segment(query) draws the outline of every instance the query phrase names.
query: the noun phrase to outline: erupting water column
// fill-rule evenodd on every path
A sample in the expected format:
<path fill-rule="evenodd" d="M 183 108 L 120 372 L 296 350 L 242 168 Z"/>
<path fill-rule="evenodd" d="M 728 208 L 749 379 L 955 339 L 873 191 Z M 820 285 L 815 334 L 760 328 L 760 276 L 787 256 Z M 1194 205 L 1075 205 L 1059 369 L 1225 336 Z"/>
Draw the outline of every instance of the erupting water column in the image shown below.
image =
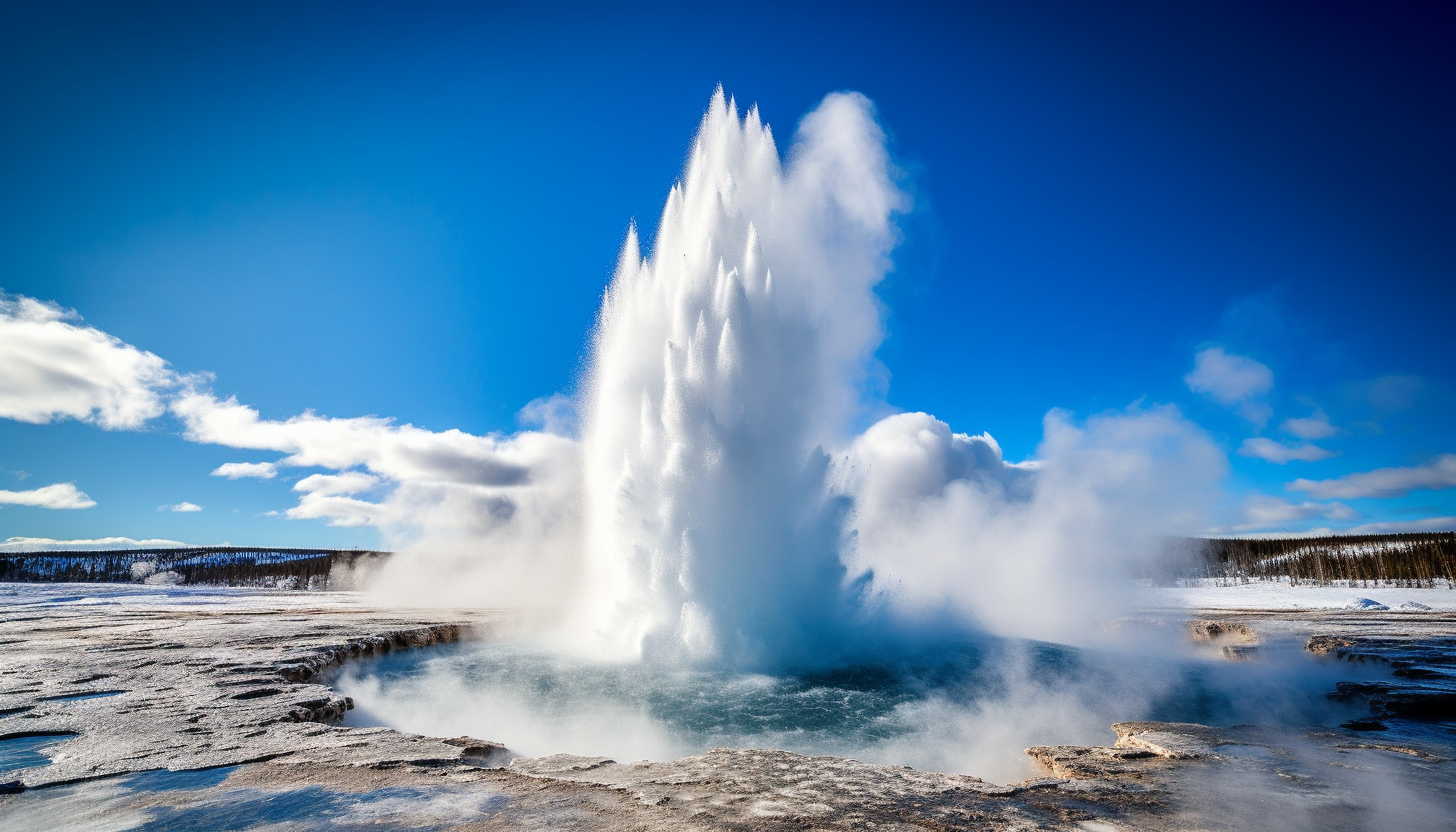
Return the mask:
<path fill-rule="evenodd" d="M 833 94 L 803 120 L 788 166 L 781 165 L 771 132 L 752 108 L 743 119 L 719 89 L 704 117 L 682 178 L 667 198 L 651 257 L 643 258 L 632 228 L 600 310 L 587 406 L 585 449 L 591 630 L 599 646 L 612 655 L 751 666 L 793 663 L 810 658 L 842 635 L 856 602 L 838 555 L 841 533 L 838 502 L 824 487 L 827 451 L 843 444 L 860 414 L 867 369 L 883 333 L 873 287 L 887 272 L 895 235 L 891 214 L 904 207 L 869 100 L 857 94 Z"/>

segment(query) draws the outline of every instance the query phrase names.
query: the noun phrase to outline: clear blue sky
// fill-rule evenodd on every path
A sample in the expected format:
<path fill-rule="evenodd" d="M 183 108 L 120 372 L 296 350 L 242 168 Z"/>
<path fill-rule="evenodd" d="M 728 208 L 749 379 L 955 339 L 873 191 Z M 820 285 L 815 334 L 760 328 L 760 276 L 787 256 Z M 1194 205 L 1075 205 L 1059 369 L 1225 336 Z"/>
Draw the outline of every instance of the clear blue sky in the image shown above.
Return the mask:
<path fill-rule="evenodd" d="M 1456 514 L 1456 480 L 1440 465 L 1456 448 L 1456 371 L 1451 336 L 1456 287 L 1456 10 L 1451 3 L 983 3 L 662 5 L 256 3 L 7 4 L 0 13 L 0 290 L 73 308 L 88 325 L 165 359 L 177 372 L 213 374 L 212 388 L 279 420 L 310 409 L 332 417 L 379 415 L 433 430 L 514 431 L 527 401 L 576 386 L 594 314 L 630 219 L 651 231 L 715 85 L 759 108 L 781 137 L 829 91 L 858 90 L 874 100 L 914 199 L 892 277 L 881 288 L 889 334 L 881 351 L 894 407 L 930 412 L 963 432 L 990 431 L 1012 460 L 1032 456 L 1051 407 L 1086 415 L 1140 401 L 1175 404 L 1230 452 L 1229 525 L 1251 525 L 1233 509 L 1261 496 L 1286 501 L 1258 531 L 1409 523 Z M 0 506 L 0 535 L 76 539 L 107 536 L 282 545 L 378 545 L 375 530 L 269 516 L 294 506 L 297 476 L 233 480 L 207 475 L 220 464 L 279 457 L 184 441 L 165 417 L 139 430 L 104 430 L 66 418 L 39 425 L 0 418 L 0 491 L 72 482 L 97 504 L 87 510 Z M 1233 400 L 1189 382 L 1197 353 L 1212 349 L 1267 367 L 1273 382 Z M 1330 480 L 1384 468 L 1409 469 L 1391 497 L 1359 484 L 1318 494 L 1288 490 L 1295 479 Z M 1281 464 L 1237 451 L 1255 438 L 1312 458 L 1308 444 L 1336 455 Z M 1333 426 L 1296 433 L 1280 425 L 1319 412 Z M 203 511 L 158 511 L 186 500 Z"/>

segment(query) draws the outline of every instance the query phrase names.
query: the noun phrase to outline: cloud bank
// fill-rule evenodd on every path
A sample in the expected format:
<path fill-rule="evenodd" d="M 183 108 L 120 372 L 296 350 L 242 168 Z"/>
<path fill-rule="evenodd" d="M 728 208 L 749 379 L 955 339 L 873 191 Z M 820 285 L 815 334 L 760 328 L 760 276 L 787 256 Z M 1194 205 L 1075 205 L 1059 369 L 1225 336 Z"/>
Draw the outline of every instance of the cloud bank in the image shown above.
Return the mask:
<path fill-rule="evenodd" d="M 189 545 L 178 541 L 163 539 L 146 539 L 140 540 L 124 537 L 113 537 L 61 540 L 49 538 L 16 536 L 0 541 L 0 552 L 44 551 L 113 549 L 120 548 L 180 548 Z"/>
<path fill-rule="evenodd" d="M 59 483 L 35 489 L 22 491 L 0 490 L 0 505 L 30 506 L 52 509 L 84 509 L 94 507 L 97 503 L 71 483 Z"/>
<path fill-rule="evenodd" d="M 1456 487 L 1456 454 L 1443 454 L 1426 465 L 1407 467 L 1390 467 L 1346 475 L 1338 478 L 1325 480 L 1297 479 L 1286 486 L 1288 490 L 1304 492 L 1317 499 L 1398 498 L 1416 490 L 1439 490 Z"/>

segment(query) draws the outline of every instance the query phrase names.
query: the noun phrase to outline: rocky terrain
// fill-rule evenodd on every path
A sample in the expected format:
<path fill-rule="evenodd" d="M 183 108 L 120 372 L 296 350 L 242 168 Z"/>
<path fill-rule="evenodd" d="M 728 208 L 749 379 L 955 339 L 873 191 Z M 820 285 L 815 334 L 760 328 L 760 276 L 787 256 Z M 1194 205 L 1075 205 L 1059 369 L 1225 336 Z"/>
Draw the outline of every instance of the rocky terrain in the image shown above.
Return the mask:
<path fill-rule="evenodd" d="M 467 638 L 486 638 L 511 623 L 497 613 L 379 610 L 348 594 L 61 585 L 0 587 L 0 829 L 602 829 L 606 830 L 815 829 L 1443 829 L 1456 805 L 1451 669 L 1456 663 L 1456 615 L 1348 612 L 1207 614 L 1189 632 L 1233 660 L 1250 660 L 1269 639 L 1300 638 L 1324 662 L 1364 663 L 1379 673 L 1328 692 L 1370 712 L 1345 726 L 1295 730 L 1141 722 L 1114 724 L 1106 747 L 1041 747 L 1028 750 L 1047 776 L 1010 786 L 970 777 L 765 750 L 719 750 L 671 762 L 635 763 L 561 755 L 526 759 L 484 738 L 431 738 L 337 724 L 353 704 L 327 687 L 328 672 L 353 658 Z"/>

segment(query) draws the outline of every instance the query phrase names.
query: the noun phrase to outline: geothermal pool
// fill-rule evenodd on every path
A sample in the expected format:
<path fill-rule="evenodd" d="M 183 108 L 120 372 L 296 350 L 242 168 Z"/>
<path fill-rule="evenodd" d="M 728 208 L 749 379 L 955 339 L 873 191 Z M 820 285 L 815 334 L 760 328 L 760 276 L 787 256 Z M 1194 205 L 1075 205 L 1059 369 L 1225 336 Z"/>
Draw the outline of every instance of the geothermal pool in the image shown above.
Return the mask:
<path fill-rule="evenodd" d="M 777 749 L 952 773 L 970 773 L 1001 783 L 1040 775 L 1023 749 L 1041 744 L 1106 743 L 1109 723 L 1134 720 L 1194 721 L 1208 724 L 1337 725 L 1354 713 L 1323 695 L 1338 679 L 1365 678 L 1371 671 L 1318 663 L 1305 655 L 1299 642 L 1265 644 L 1255 661 L 1237 663 L 1193 653 L 1087 651 L 1050 643 L 988 639 L 802 673 L 760 674 L 641 663 L 609 663 L 568 656 L 519 642 L 474 642 L 410 651 L 350 666 L 332 684 L 357 703 L 346 724 L 379 725 L 435 736 L 468 735 L 504 744 L 517 754 L 534 757 L 558 753 L 606 757 L 623 762 L 672 760 L 718 747 Z"/>

